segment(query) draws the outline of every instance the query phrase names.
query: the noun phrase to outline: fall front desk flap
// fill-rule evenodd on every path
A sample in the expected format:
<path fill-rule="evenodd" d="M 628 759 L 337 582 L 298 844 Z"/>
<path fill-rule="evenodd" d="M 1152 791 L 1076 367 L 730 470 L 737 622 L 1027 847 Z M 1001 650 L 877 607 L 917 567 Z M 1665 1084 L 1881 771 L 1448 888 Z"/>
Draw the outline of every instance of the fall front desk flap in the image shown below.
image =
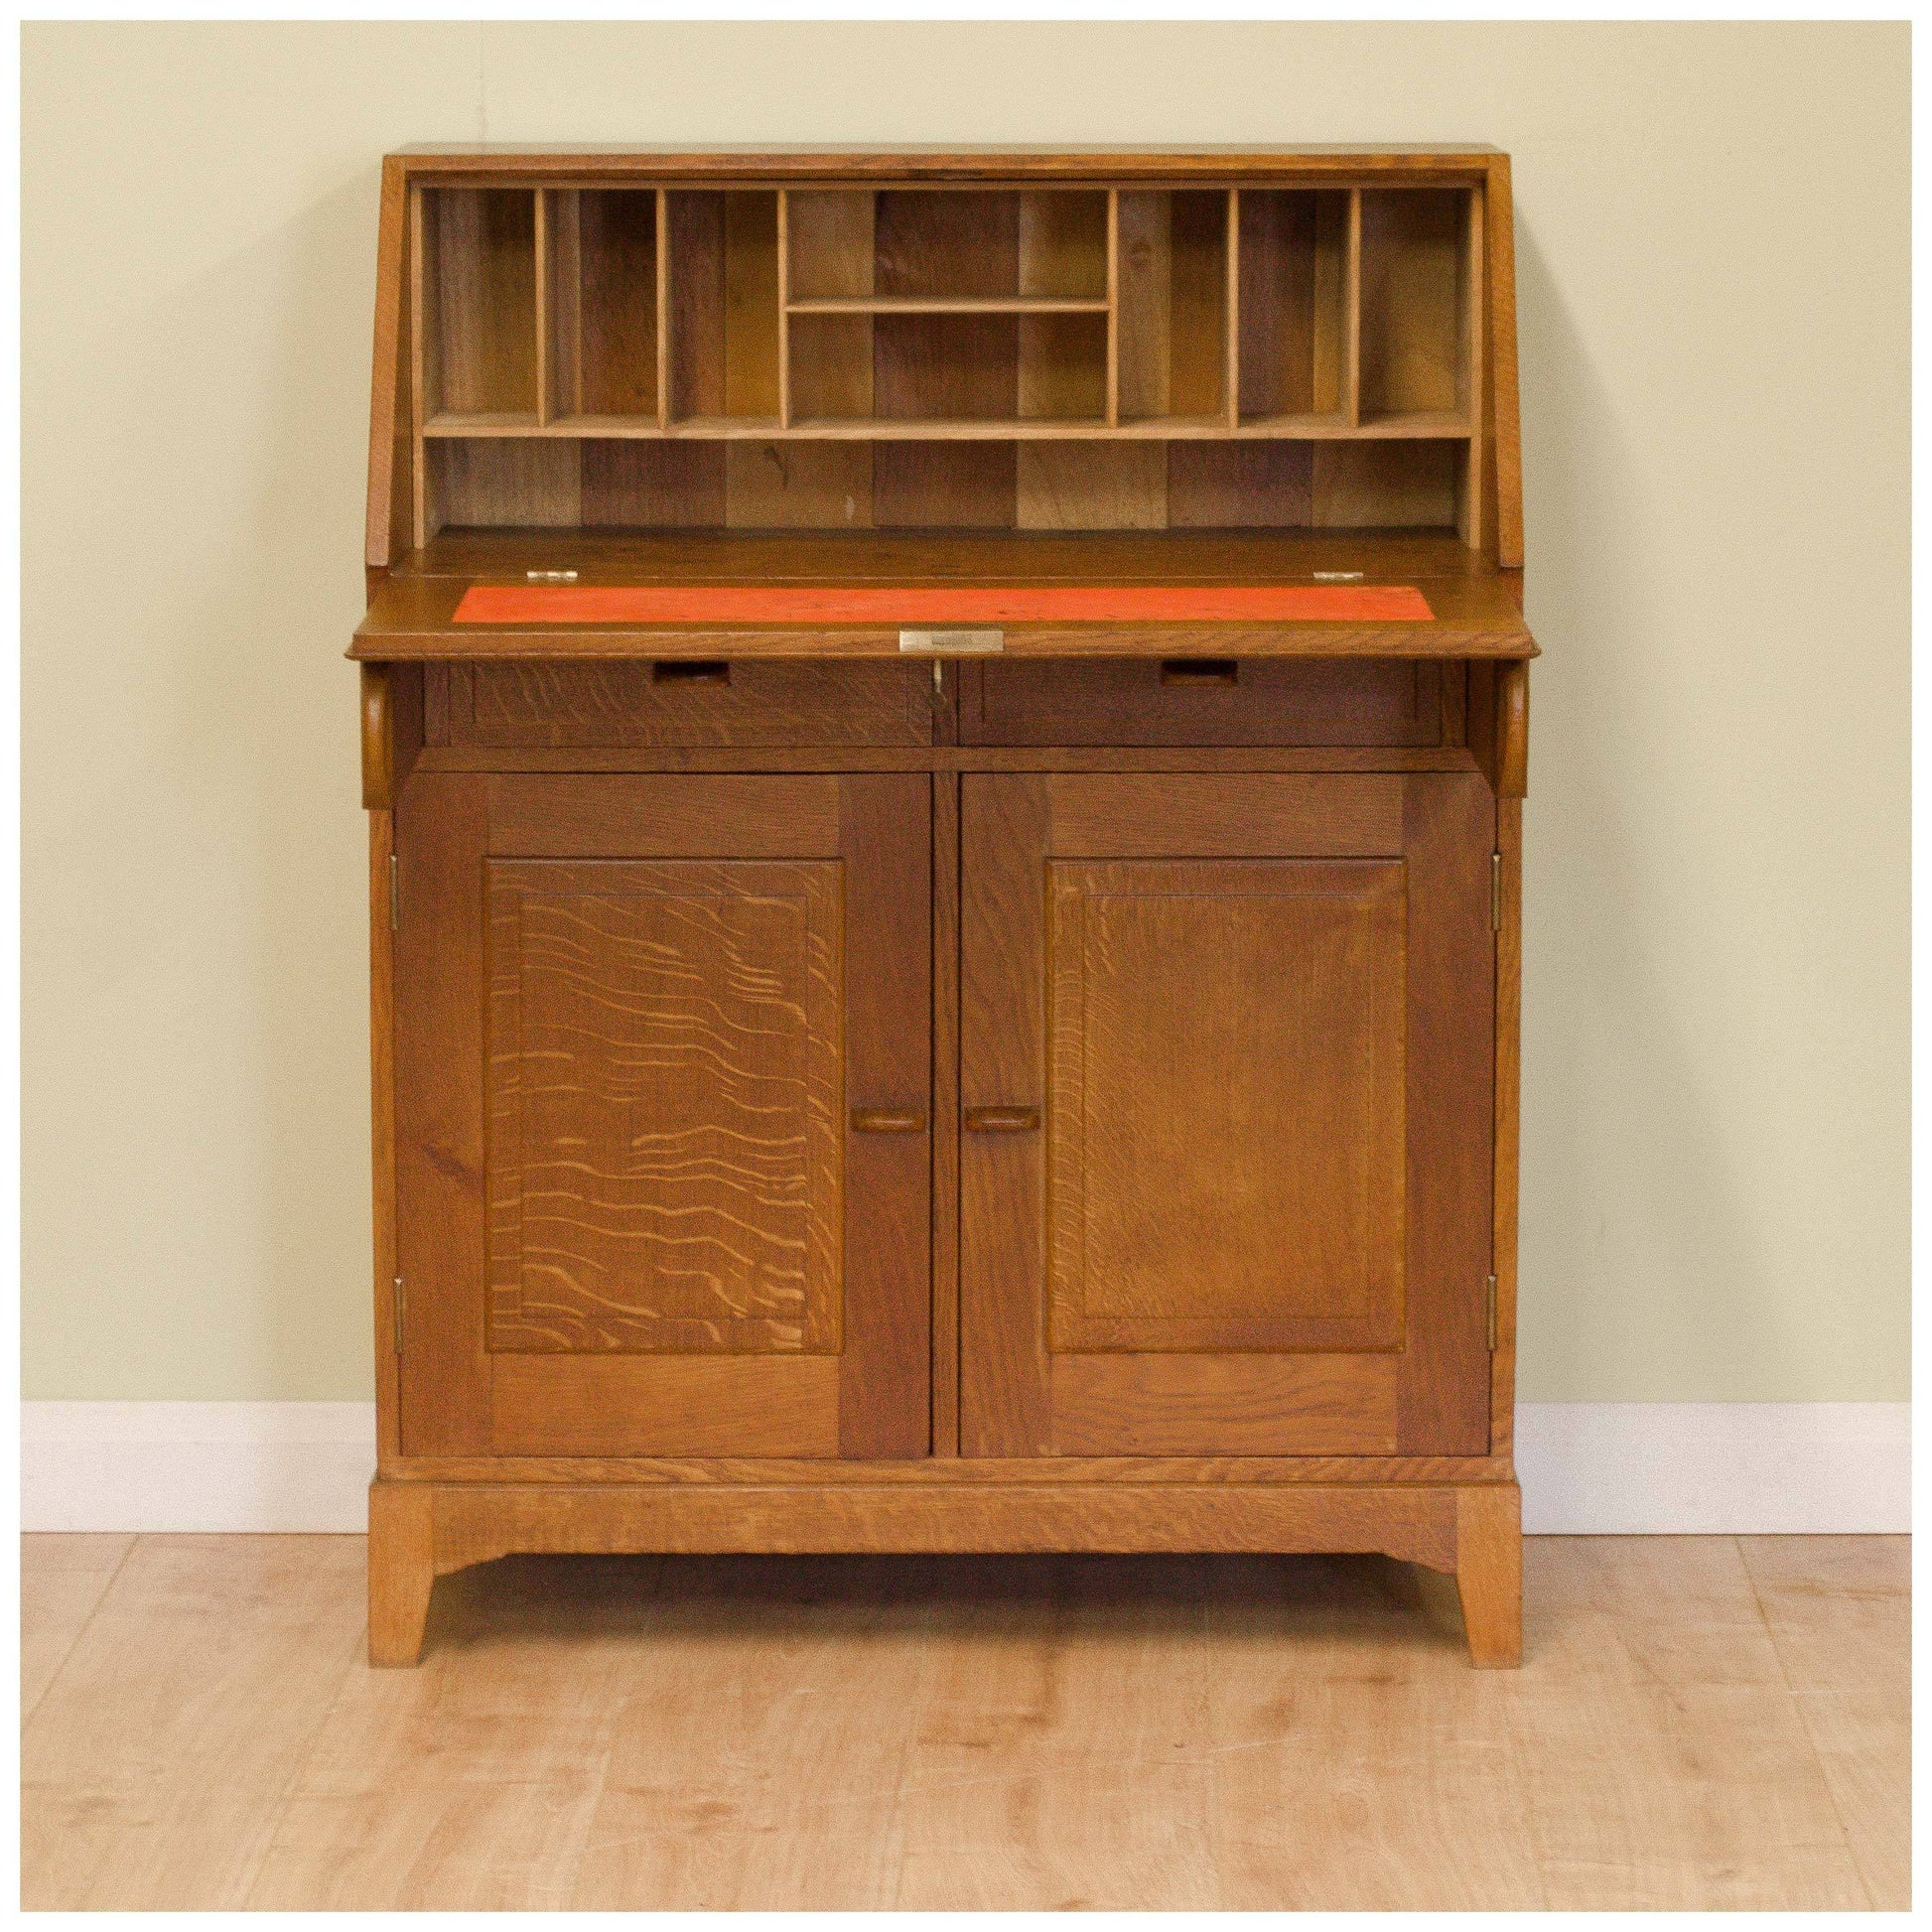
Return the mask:
<path fill-rule="evenodd" d="M 1435 614 L 1415 587 L 1350 585 L 893 588 L 889 587 L 475 585 L 466 592 L 453 615 L 460 623 L 785 623 L 949 624 L 1050 622 L 1325 621 L 1428 622 Z"/>

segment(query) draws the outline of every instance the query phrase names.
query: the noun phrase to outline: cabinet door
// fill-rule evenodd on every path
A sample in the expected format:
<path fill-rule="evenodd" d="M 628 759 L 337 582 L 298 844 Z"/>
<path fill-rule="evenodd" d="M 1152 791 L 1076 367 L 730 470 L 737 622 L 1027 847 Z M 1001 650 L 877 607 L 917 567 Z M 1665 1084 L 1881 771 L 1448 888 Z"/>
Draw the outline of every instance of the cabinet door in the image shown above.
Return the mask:
<path fill-rule="evenodd" d="M 968 775 L 963 787 L 961 1157 L 962 1448 L 967 1454 L 1480 1453 L 1488 1449 L 1487 1277 L 1490 1271 L 1494 946 L 1489 905 L 1494 801 L 1474 774 Z"/>
<path fill-rule="evenodd" d="M 408 1454 L 913 1456 L 929 1448 L 930 793 L 926 776 L 615 776 L 419 773 L 400 802 L 396 1009 L 398 1250 L 404 1285 L 400 1441 Z"/>

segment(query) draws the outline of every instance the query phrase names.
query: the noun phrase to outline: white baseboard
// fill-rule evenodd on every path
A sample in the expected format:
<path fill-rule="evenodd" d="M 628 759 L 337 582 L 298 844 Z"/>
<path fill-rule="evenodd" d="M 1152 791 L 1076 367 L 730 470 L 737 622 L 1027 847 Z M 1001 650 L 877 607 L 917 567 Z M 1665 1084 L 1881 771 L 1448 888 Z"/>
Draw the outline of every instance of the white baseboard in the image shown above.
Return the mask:
<path fill-rule="evenodd" d="M 1670 1404 L 1523 1404 L 1518 1409 L 1515 1459 L 1524 1499 L 1524 1528 L 1542 1534 L 1901 1534 L 1910 1532 L 1910 1405 L 1906 1403 L 1674 1403 Z"/>
<path fill-rule="evenodd" d="M 1901 1533 L 1909 1531 L 1909 1404 L 1525 1404 L 1518 1412 L 1517 1454 L 1528 1531 L 1545 1534 Z M 359 1403 L 207 1403 L 33 1402 L 23 1404 L 23 1528 L 33 1531 L 353 1533 L 365 1527 L 364 1491 L 374 1462 L 373 1406 Z"/>
<path fill-rule="evenodd" d="M 374 1404 L 307 1402 L 42 1402 L 22 1404 L 22 1524 L 27 1531 L 361 1533 L 366 1527 L 366 1490 L 375 1462 Z"/>

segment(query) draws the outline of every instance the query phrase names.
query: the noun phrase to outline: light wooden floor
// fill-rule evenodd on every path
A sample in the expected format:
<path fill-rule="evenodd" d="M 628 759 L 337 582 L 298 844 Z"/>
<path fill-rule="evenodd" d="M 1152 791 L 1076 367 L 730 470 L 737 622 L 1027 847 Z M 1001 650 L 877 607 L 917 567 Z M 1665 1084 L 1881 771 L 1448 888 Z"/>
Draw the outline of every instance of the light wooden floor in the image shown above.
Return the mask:
<path fill-rule="evenodd" d="M 1453 1630 L 1452 1590 L 1378 1559 L 518 1559 L 442 1583 L 420 1671 L 373 1673 L 364 1666 L 359 1538 L 39 1537 L 24 1541 L 24 1893 L 28 1907 L 1904 1907 L 1908 1901 L 1908 1549 L 1904 1539 L 1544 1539 L 1527 1555 L 1527 1664 L 1519 1674 L 1468 1670 Z"/>

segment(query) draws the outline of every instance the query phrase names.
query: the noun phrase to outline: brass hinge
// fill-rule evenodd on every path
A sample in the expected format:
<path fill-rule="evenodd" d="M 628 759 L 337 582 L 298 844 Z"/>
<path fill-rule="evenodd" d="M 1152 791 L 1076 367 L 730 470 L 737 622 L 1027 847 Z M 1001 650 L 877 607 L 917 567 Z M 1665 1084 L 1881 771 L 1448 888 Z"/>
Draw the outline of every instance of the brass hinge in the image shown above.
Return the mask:
<path fill-rule="evenodd" d="M 1492 932 L 1500 932 L 1502 920 L 1503 881 L 1503 865 L 1502 856 L 1499 851 L 1492 853 L 1491 907 Z"/>
<path fill-rule="evenodd" d="M 406 1291 L 404 1279 L 398 1275 L 392 1282 L 392 1303 L 394 1329 L 394 1352 L 399 1356 L 403 1353 L 406 1301 Z"/>
<path fill-rule="evenodd" d="M 389 858 L 389 921 L 392 932 L 399 931 L 400 917 L 400 894 L 399 855 L 392 852 Z"/>
<path fill-rule="evenodd" d="M 1487 1277 L 1486 1288 L 1486 1321 L 1487 1347 L 1492 1354 L 1498 1346 L 1497 1279 L 1494 1274 Z"/>

